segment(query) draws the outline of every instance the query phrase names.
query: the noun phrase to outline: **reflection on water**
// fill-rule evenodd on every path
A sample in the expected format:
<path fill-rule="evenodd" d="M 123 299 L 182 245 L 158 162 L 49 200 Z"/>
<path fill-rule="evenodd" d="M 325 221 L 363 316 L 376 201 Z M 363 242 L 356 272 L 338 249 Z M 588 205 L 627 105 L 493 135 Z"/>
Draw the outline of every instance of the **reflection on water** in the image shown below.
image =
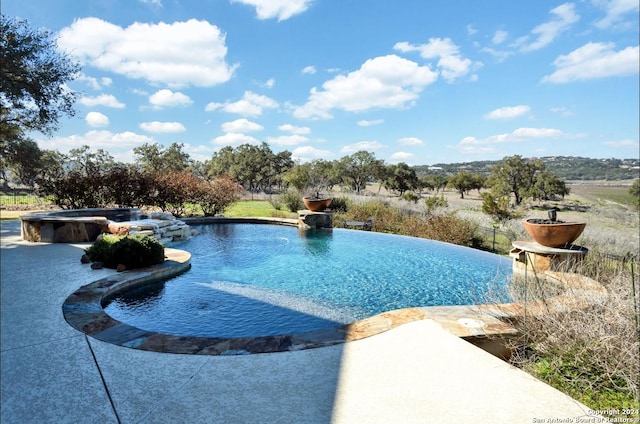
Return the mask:
<path fill-rule="evenodd" d="M 114 303 L 119 307 L 137 307 L 141 306 L 147 308 L 152 309 L 158 306 L 162 301 L 165 291 L 166 281 L 141 284 L 137 284 L 118 292 L 112 294 L 104 298 L 102 302 L 105 309 L 108 309 L 110 304 Z"/>
<path fill-rule="evenodd" d="M 243 285 L 229 282 L 211 282 L 186 285 L 171 285 L 166 291 L 163 284 L 155 284 L 116 293 L 104 307 L 106 313 L 114 318 L 144 330 L 183 336 L 216 337 L 253 337 L 299 333 L 336 327 L 354 320 L 354 316 L 344 315 L 337 321 L 334 311 L 325 309 L 303 299 L 292 297 L 285 294 L 252 289 Z M 166 308 L 170 303 L 171 313 L 166 313 Z M 161 299 L 156 295 L 163 294 Z"/>
<path fill-rule="evenodd" d="M 333 230 L 329 229 L 313 229 L 305 230 L 299 229 L 298 234 L 300 238 L 304 241 L 304 245 L 306 249 L 306 252 L 312 255 L 320 256 L 327 255 L 330 251 L 331 243 L 333 236 Z"/>

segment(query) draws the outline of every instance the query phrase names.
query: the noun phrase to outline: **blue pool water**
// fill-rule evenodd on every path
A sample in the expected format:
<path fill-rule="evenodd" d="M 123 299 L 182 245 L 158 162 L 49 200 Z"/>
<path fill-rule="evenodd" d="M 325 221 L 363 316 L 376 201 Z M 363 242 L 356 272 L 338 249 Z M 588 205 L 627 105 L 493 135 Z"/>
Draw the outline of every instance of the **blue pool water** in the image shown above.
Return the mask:
<path fill-rule="evenodd" d="M 487 294 L 493 299 L 509 300 L 506 288 L 511 278 L 511 263 L 509 259 L 485 252 L 430 240 L 376 233 L 341 229 L 301 231 L 294 227 L 253 224 L 217 224 L 194 226 L 199 235 L 176 247 L 192 253 L 192 268 L 184 274 L 167 281 L 132 288 L 116 293 L 104 302 L 105 311 L 116 319 L 144 330 L 187 336 L 218 337 L 251 337 L 299 333 L 337 326 L 390 310 L 411 307 L 484 303 Z"/>

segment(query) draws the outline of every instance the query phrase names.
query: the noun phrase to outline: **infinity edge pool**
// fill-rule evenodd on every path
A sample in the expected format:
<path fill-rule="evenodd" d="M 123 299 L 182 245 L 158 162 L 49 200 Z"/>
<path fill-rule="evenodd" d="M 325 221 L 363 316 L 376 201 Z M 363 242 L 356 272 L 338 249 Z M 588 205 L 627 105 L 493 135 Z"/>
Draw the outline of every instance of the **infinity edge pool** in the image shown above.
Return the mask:
<path fill-rule="evenodd" d="M 167 258 L 163 264 L 115 274 L 84 286 L 68 297 L 62 307 L 65 320 L 74 328 L 92 337 L 105 342 L 135 349 L 176 354 L 229 355 L 249 354 L 300 350 L 333 345 L 358 340 L 378 334 L 412 321 L 427 319 L 434 320 L 450 332 L 483 347 L 488 338 L 509 338 L 518 334 L 513 327 L 497 318 L 512 315 L 522 315 L 523 304 L 487 305 L 437 306 L 408 308 L 389 311 L 358 321 L 332 328 L 303 333 L 257 337 L 225 338 L 193 337 L 171 335 L 146 331 L 116 320 L 107 314 L 102 307 L 103 298 L 114 292 L 135 284 L 147 283 L 164 279 L 181 274 L 190 268 L 191 253 L 166 247 L 165 254 Z M 270 218 L 263 221 L 251 219 L 252 223 L 274 224 L 274 219 Z M 535 314 L 535 301 L 523 309 Z M 550 276 L 567 285 L 567 280 L 560 275 Z M 283 225 L 292 225 L 291 219 L 278 222 Z M 565 305 L 566 299 L 564 294 L 556 297 Z M 569 281 L 568 285 L 575 287 L 575 279 Z M 600 293 L 599 288 L 594 286 L 593 290 Z M 228 220 L 237 224 L 238 219 Z M 551 304 L 547 298 L 545 305 Z M 216 223 L 224 222 L 217 218 Z"/>

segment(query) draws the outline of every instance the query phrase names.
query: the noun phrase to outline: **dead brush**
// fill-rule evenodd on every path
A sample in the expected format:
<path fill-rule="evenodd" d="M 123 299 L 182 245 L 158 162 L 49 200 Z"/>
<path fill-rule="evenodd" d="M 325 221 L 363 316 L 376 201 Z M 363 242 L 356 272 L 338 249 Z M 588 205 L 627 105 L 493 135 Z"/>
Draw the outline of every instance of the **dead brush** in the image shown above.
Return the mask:
<path fill-rule="evenodd" d="M 511 361 L 515 365 L 522 368 L 596 410 L 617 409 L 638 409 L 640 405 L 640 331 L 638 320 L 639 298 L 637 279 L 637 262 L 628 262 L 621 266 L 615 266 L 612 262 L 603 260 L 601 255 L 589 253 L 583 262 L 566 271 L 579 273 L 600 282 L 608 291 L 607 300 L 585 308 L 539 314 L 520 317 L 513 322 L 522 336 L 515 344 Z M 517 283 L 517 300 L 543 298 L 550 293 L 544 282 L 531 276 L 526 284 L 527 292 Z"/>

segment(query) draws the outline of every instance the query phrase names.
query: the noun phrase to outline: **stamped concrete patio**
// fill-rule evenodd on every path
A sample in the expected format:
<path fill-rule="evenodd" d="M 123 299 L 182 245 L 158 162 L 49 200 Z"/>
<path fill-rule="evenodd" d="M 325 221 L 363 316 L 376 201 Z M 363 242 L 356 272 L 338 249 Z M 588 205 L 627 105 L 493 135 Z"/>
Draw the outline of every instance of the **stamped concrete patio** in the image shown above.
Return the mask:
<path fill-rule="evenodd" d="M 339 345 L 299 351 L 235 356 L 182 355 L 135 350 L 98 341 L 74 329 L 65 322 L 61 307 L 66 298 L 79 287 L 109 275 L 113 270 L 92 270 L 79 262 L 82 250 L 88 244 L 50 244 L 21 241 L 18 221 L 3 221 L 1 225 L 1 423 L 379 423 L 531 423 L 549 419 L 586 417 L 589 411 L 585 406 L 523 372 L 453 335 L 431 320 L 415 321 L 378 335 Z"/>

